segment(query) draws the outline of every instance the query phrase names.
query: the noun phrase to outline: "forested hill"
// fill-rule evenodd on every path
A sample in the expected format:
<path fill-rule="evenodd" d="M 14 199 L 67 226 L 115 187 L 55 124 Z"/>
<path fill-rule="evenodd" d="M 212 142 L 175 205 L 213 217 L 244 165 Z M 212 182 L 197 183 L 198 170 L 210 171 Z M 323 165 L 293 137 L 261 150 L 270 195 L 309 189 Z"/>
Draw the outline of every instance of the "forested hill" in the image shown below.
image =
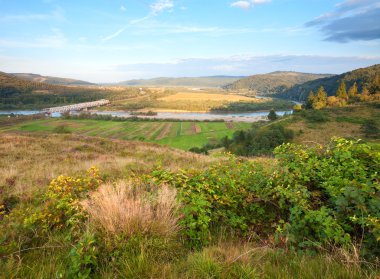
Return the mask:
<path fill-rule="evenodd" d="M 293 87 L 282 93 L 277 95 L 278 97 L 283 98 L 299 101 L 305 101 L 312 89 L 315 93 L 321 85 L 323 86 L 329 96 L 335 95 L 338 88 L 341 82 L 345 82 L 346 88 L 350 88 L 355 82 L 357 83 L 359 92 L 361 92 L 364 86 L 370 91 L 368 92 L 372 94 L 380 91 L 379 85 L 380 73 L 380 63 L 366 68 L 362 68 L 338 75 L 314 80 L 301 84 L 293 86 Z"/>
<path fill-rule="evenodd" d="M 230 84 L 223 87 L 224 89 L 229 90 L 247 90 L 252 91 L 253 94 L 262 95 L 269 95 L 276 94 L 284 92 L 296 84 L 301 84 L 313 80 L 333 76 L 328 74 L 317 74 L 303 73 L 288 71 L 278 71 L 273 73 L 254 75 L 250 76 L 236 81 Z"/>
<path fill-rule="evenodd" d="M 37 109 L 49 106 L 83 102 L 97 100 L 105 97 L 106 91 L 94 88 L 54 85 L 42 82 L 25 80 L 6 73 L 0 72 L 0 109 L 19 109 L 24 108 L 33 109 Z"/>
<path fill-rule="evenodd" d="M 63 85 L 80 86 L 84 86 L 95 85 L 92 83 L 84 81 L 68 78 L 55 77 L 49 76 L 42 76 L 37 74 L 25 73 L 12 73 L 13 76 L 23 79 L 35 82 L 42 82 L 55 85 Z"/>
<path fill-rule="evenodd" d="M 117 85 L 138 86 L 171 86 L 175 87 L 176 86 L 199 87 L 221 87 L 225 85 L 233 82 L 243 77 L 241 76 L 208 76 L 206 77 L 183 77 L 175 78 L 165 77 L 149 79 L 139 79 L 124 81 L 117 84 Z"/>

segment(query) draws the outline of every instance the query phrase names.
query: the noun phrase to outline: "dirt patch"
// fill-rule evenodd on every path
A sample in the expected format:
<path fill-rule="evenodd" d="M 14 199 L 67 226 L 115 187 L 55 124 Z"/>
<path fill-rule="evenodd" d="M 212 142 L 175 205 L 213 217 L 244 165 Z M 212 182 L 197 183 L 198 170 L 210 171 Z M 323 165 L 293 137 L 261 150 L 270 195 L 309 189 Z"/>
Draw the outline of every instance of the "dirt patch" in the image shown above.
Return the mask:
<path fill-rule="evenodd" d="M 195 123 L 191 123 L 191 130 L 192 134 L 197 134 L 201 132 L 201 129 L 199 125 Z"/>
<path fill-rule="evenodd" d="M 167 123 L 161 131 L 160 133 L 156 138 L 156 140 L 158 140 L 162 139 L 166 137 L 168 137 L 169 133 L 170 133 L 172 125 L 172 123 Z"/>
<path fill-rule="evenodd" d="M 235 127 L 234 123 L 232 122 L 226 122 L 225 124 L 228 129 L 234 129 Z"/>

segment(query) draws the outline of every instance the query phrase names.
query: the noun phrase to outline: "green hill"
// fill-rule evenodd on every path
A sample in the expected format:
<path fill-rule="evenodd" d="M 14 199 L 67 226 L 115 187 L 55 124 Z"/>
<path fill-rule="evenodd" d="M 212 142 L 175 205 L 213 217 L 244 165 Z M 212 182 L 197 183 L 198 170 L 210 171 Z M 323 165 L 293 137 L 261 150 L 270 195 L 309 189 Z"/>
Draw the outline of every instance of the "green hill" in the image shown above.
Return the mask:
<path fill-rule="evenodd" d="M 229 90 L 247 90 L 251 91 L 255 95 L 269 95 L 276 94 L 284 92 L 293 86 L 297 84 L 301 84 L 309 81 L 321 78 L 330 77 L 332 76 L 328 74 L 317 74 L 303 73 L 287 71 L 278 71 L 266 74 L 254 75 L 244 78 L 238 80 L 230 84 L 223 87 L 224 89 Z"/>
<path fill-rule="evenodd" d="M 339 75 L 309 81 L 305 83 L 293 86 L 293 87 L 282 93 L 278 94 L 278 97 L 300 101 L 305 101 L 312 89 L 315 93 L 321 85 L 323 86 L 329 96 L 334 95 L 336 92 L 340 83 L 344 81 L 348 89 L 351 86 L 356 82 L 360 93 L 364 85 L 372 93 L 379 92 L 380 64 L 365 68 L 362 68 Z"/>
<path fill-rule="evenodd" d="M 118 85 L 137 86 L 157 86 L 159 87 L 164 86 L 168 87 L 172 86 L 174 87 L 178 86 L 199 87 L 221 87 L 225 85 L 236 81 L 243 77 L 239 76 L 209 76 L 207 77 L 184 77 L 176 78 L 164 77 L 149 79 L 137 79 L 125 81 L 118 83 Z"/>
<path fill-rule="evenodd" d="M 42 76 L 37 74 L 25 73 L 12 73 L 11 75 L 15 76 L 15 77 L 35 82 L 41 82 L 55 85 L 59 85 L 80 86 L 84 86 L 95 85 L 92 83 L 80 80 L 72 79 L 68 78 L 64 78 L 48 76 Z"/>
<path fill-rule="evenodd" d="M 105 91 L 97 88 L 90 88 L 75 86 L 71 86 L 55 85 L 43 82 L 33 81 L 22 79 L 10 74 L 0 72 L 0 109 L 37 109 L 51 106 L 90 101 L 97 100 L 105 97 Z"/>

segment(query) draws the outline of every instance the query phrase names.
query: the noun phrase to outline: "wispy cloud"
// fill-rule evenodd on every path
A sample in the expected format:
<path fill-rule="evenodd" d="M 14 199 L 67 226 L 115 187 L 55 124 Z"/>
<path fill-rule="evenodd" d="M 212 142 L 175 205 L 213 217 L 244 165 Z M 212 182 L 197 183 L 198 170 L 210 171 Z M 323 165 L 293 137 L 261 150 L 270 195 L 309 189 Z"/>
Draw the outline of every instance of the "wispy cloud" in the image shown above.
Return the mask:
<path fill-rule="evenodd" d="M 364 40 L 364 41 L 380 39 L 380 2 L 377 0 L 347 0 L 336 5 L 335 9 L 319 16 L 313 20 L 305 24 L 306 27 L 319 27 L 321 32 L 325 35 L 325 40 L 343 43 L 351 41 Z"/>
<path fill-rule="evenodd" d="M 47 35 L 36 38 L 34 40 L 30 41 L 22 40 L 23 41 L 12 40 L 0 39 L 0 47 L 13 48 L 60 48 L 64 47 L 67 43 L 68 41 L 66 37 L 61 30 L 56 28 L 52 28 L 51 30 L 51 34 L 47 34 Z"/>
<path fill-rule="evenodd" d="M 120 8 L 121 11 L 124 12 L 128 9 L 123 5 L 121 5 Z"/>
<path fill-rule="evenodd" d="M 57 8 L 49 13 L 44 14 L 38 13 L 34 13 L 14 14 L 10 14 L 2 16 L 0 16 L 0 21 L 10 22 L 19 21 L 23 22 L 34 21 L 54 20 L 59 21 L 64 21 L 65 19 L 64 11 L 62 8 L 58 7 Z"/>
<path fill-rule="evenodd" d="M 124 27 L 111 34 L 103 38 L 102 39 L 103 42 L 105 42 L 117 37 L 121 34 L 126 30 L 126 27 Z"/>
<path fill-rule="evenodd" d="M 316 73 L 331 73 L 339 74 L 356 68 L 369 66 L 380 62 L 380 57 L 367 57 L 355 56 L 349 57 L 329 56 L 307 55 L 269 55 L 267 56 L 239 56 L 208 58 L 199 58 L 183 59 L 161 63 L 150 63 L 128 64 L 115 66 L 115 71 L 129 74 L 134 71 L 140 74 L 136 76 L 130 76 L 130 78 L 147 78 L 165 76 L 169 77 L 226 75 L 244 75 L 261 74 L 280 70 L 287 71 L 294 71 Z"/>
<path fill-rule="evenodd" d="M 243 9 L 248 9 L 252 8 L 257 5 L 266 4 L 264 3 L 269 3 L 272 1 L 270 0 L 243 0 L 241 1 L 236 1 L 232 3 L 231 4 L 232 7 L 235 7 Z"/>

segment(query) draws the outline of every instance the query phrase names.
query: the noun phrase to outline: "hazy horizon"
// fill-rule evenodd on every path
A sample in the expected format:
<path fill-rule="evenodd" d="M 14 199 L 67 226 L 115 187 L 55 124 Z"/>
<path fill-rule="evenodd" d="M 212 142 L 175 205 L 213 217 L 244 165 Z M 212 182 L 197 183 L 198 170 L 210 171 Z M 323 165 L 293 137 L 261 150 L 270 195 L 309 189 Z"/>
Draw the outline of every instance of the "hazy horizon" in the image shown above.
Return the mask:
<path fill-rule="evenodd" d="M 242 76 L 280 71 L 338 74 L 380 63 L 380 2 L 373 0 L 250 0 L 245 1 L 223 0 L 211 0 L 206 4 L 199 1 L 181 0 L 127 0 L 99 1 L 90 4 L 76 1 L 48 0 L 28 1 L 14 1 L 0 0 L 1 9 L 0 14 L 0 71 L 11 73 L 28 73 L 78 79 L 96 83 L 111 83 L 134 79 L 145 79 L 163 77 Z"/>

